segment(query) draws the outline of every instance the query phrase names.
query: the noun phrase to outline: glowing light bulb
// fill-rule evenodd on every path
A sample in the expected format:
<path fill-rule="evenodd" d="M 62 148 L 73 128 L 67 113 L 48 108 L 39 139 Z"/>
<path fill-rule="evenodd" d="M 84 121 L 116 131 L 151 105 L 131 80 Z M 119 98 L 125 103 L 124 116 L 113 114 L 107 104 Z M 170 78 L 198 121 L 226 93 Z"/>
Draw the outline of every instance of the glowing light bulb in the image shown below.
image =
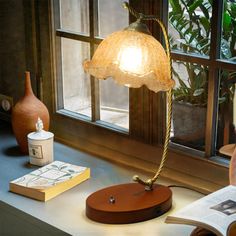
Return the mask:
<path fill-rule="evenodd" d="M 119 68 L 123 71 L 134 74 L 139 74 L 142 72 L 140 71 L 142 68 L 142 51 L 140 48 L 136 47 L 130 47 L 126 48 L 123 48 L 120 52 L 118 56 Z"/>

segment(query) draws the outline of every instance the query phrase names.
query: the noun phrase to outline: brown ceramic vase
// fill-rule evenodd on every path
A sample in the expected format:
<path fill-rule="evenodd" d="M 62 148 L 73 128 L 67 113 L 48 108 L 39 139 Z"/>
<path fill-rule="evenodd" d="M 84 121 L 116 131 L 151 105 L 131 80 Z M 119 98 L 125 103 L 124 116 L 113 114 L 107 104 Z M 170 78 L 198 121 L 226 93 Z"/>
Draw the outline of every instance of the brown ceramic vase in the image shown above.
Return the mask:
<path fill-rule="evenodd" d="M 30 72 L 25 72 L 25 91 L 24 95 L 15 105 L 12 110 L 12 128 L 18 144 L 20 148 L 21 152 L 25 154 L 28 153 L 28 146 L 27 137 L 28 133 L 32 132 L 36 130 L 35 125 L 39 116 L 43 122 L 44 126 L 44 130 L 48 131 L 49 127 L 49 114 L 48 110 L 44 104 L 35 96 L 32 90 L 30 76 Z"/>

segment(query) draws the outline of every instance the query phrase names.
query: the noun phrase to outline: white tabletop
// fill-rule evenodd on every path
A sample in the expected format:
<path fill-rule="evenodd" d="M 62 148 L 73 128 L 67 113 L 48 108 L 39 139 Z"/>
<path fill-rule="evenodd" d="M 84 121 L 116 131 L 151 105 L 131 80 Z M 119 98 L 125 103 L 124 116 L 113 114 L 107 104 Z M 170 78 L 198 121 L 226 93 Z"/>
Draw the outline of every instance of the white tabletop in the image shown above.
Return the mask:
<path fill-rule="evenodd" d="M 193 191 L 181 188 L 173 188 L 173 206 L 171 210 L 165 214 L 157 218 L 139 223 L 123 225 L 113 225 L 97 223 L 88 219 L 85 214 L 85 202 L 87 197 L 93 192 L 99 189 L 115 184 L 130 182 L 134 174 L 143 175 L 133 170 L 122 167 L 101 159 L 66 146 L 55 142 L 54 149 L 54 155 L 55 159 L 77 165 L 91 167 L 91 178 L 88 180 L 61 194 L 45 203 L 12 193 L 8 191 L 10 181 L 22 176 L 32 171 L 34 169 L 28 166 L 29 156 L 23 156 L 19 154 L 14 137 L 9 131 L 0 134 L 0 200 L 59 229 L 72 235 L 87 236 L 91 235 L 102 236 L 108 235 L 111 236 L 115 235 L 124 236 L 138 235 L 161 236 L 189 236 L 194 227 L 183 225 L 168 224 L 164 223 L 166 216 L 172 212 L 177 210 L 203 196 Z M 160 179 L 159 183 L 167 185 L 174 184 Z"/>

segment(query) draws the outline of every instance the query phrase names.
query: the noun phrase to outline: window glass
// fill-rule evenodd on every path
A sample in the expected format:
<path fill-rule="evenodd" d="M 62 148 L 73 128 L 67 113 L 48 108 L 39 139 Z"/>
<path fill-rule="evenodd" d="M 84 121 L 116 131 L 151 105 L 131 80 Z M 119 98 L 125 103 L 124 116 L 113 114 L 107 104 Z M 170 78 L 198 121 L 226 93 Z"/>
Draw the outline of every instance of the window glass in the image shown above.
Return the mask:
<path fill-rule="evenodd" d="M 129 125 L 129 93 L 127 87 L 117 85 L 112 79 L 103 81 L 99 81 L 99 86 L 91 89 L 90 76 L 84 73 L 82 66 L 84 60 L 90 58 L 90 54 L 95 46 L 92 38 L 93 34 L 89 36 L 89 19 L 94 19 L 94 35 L 98 34 L 99 37 L 105 37 L 109 34 L 117 30 L 122 29 L 128 26 L 129 18 L 128 11 L 123 8 L 122 5 L 123 1 L 98 0 L 93 2 L 93 11 L 89 12 L 89 1 L 85 0 L 70 0 L 66 1 L 60 0 L 60 18 L 62 31 L 64 30 L 75 31 L 72 33 L 81 34 L 86 34 L 91 38 L 91 43 L 83 42 L 79 40 L 74 40 L 67 38 L 61 38 L 61 50 L 62 80 L 62 85 L 64 109 L 98 119 L 123 128 L 128 129 Z M 90 97 L 96 98 L 101 104 L 90 104 L 96 101 Z M 93 113 L 91 112 L 100 113 L 91 115 Z M 95 108 L 92 112 L 91 107 Z"/>
<path fill-rule="evenodd" d="M 62 54 L 61 52 L 62 60 L 62 69 L 63 87 L 63 91 L 64 109 L 65 109 L 82 114 L 86 115 L 91 117 L 91 105 L 90 82 L 90 77 L 85 73 L 83 69 L 82 64 L 85 59 L 90 57 L 90 49 L 89 44 L 84 42 L 63 38 L 61 38 L 61 44 Z"/>
<path fill-rule="evenodd" d="M 172 141 L 186 146 L 200 150 L 204 150 L 205 136 L 206 117 L 207 103 L 207 88 L 208 72 L 208 68 L 204 66 L 198 64 L 178 61 L 173 61 L 173 76 L 176 82 L 176 86 L 173 90 L 173 109 L 172 132 Z"/>
<path fill-rule="evenodd" d="M 129 20 L 128 14 L 128 10 L 123 8 L 122 5 L 124 1 L 122 0 L 110 1 L 112 0 L 98 0 L 98 36 L 103 38 L 112 33 L 115 31 L 120 30 L 128 26 Z"/>
<path fill-rule="evenodd" d="M 177 0 L 170 0 L 169 3 L 169 33 L 171 44 L 172 49 L 174 49 L 189 53 L 199 54 L 204 55 L 209 55 L 211 30 L 210 24 L 212 13 L 212 1 L 205 0 L 201 1 Z"/>
<path fill-rule="evenodd" d="M 89 1 L 87 0 L 60 0 L 60 18 L 61 28 L 64 29 L 78 32 L 89 35 Z"/>
<path fill-rule="evenodd" d="M 235 97 L 236 87 L 236 71 L 232 71 L 222 70 L 220 73 L 220 85 L 219 98 L 218 117 L 218 121 L 217 150 L 220 150 L 225 146 L 227 146 L 230 144 L 236 144 L 236 95 Z M 220 152 L 222 155 L 221 150 Z"/>
<path fill-rule="evenodd" d="M 101 112 L 100 110 L 101 117 L 100 117 L 102 121 L 105 121 L 115 125 L 120 126 L 126 129 L 130 128 L 129 127 L 129 95 L 128 88 L 125 87 L 120 85 L 117 85 L 112 78 L 100 82 L 100 104 Z"/>
<path fill-rule="evenodd" d="M 124 86 L 117 85 L 112 78 L 100 82 L 100 120 L 116 125 L 120 126 L 128 130 L 129 124 L 129 95 L 128 88 Z M 106 0 L 98 0 L 98 37 L 105 37 L 110 34 L 118 30 L 120 30 L 128 26 L 129 20 L 128 11 L 122 7 L 123 0 L 114 1 Z"/>
<path fill-rule="evenodd" d="M 221 58 L 223 59 L 230 60 L 236 62 L 236 1 L 232 0 L 224 0 L 224 8 L 222 18 L 223 18 L 222 23 L 222 29 L 221 48 Z"/>

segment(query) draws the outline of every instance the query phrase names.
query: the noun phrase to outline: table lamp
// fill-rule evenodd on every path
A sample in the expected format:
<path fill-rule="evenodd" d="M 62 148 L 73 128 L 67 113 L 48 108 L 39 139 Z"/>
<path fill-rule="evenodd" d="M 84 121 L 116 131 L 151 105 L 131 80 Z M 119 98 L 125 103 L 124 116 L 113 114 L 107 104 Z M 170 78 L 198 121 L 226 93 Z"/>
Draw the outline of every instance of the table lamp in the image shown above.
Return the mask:
<path fill-rule="evenodd" d="M 155 16 L 142 14 L 137 12 L 124 1 L 124 7 L 128 9 L 131 14 L 136 17 L 136 21 L 123 30 L 113 33 L 101 42 L 94 54 L 91 61 L 85 61 L 83 66 L 86 72 L 99 79 L 104 79 L 111 77 L 119 84 L 134 88 L 138 88 L 144 85 L 150 90 L 155 92 L 162 91 L 166 92 L 167 113 L 166 124 L 166 135 L 164 143 L 162 158 L 158 169 L 154 177 L 147 180 L 143 180 L 137 175 L 133 177 L 134 183 L 123 184 L 112 186 L 96 191 L 89 196 L 86 201 L 86 214 L 88 218 L 97 222 L 115 224 L 121 224 L 138 222 L 154 218 L 163 214 L 171 208 L 172 204 L 172 192 L 168 187 L 155 183 L 159 176 L 162 170 L 167 156 L 167 152 L 170 136 L 172 105 L 172 90 L 174 83 L 172 76 L 170 50 L 168 37 L 164 24 Z M 152 36 L 147 27 L 142 21 L 153 20 L 157 22 L 161 28 L 164 36 L 166 52 L 160 43 Z"/>

